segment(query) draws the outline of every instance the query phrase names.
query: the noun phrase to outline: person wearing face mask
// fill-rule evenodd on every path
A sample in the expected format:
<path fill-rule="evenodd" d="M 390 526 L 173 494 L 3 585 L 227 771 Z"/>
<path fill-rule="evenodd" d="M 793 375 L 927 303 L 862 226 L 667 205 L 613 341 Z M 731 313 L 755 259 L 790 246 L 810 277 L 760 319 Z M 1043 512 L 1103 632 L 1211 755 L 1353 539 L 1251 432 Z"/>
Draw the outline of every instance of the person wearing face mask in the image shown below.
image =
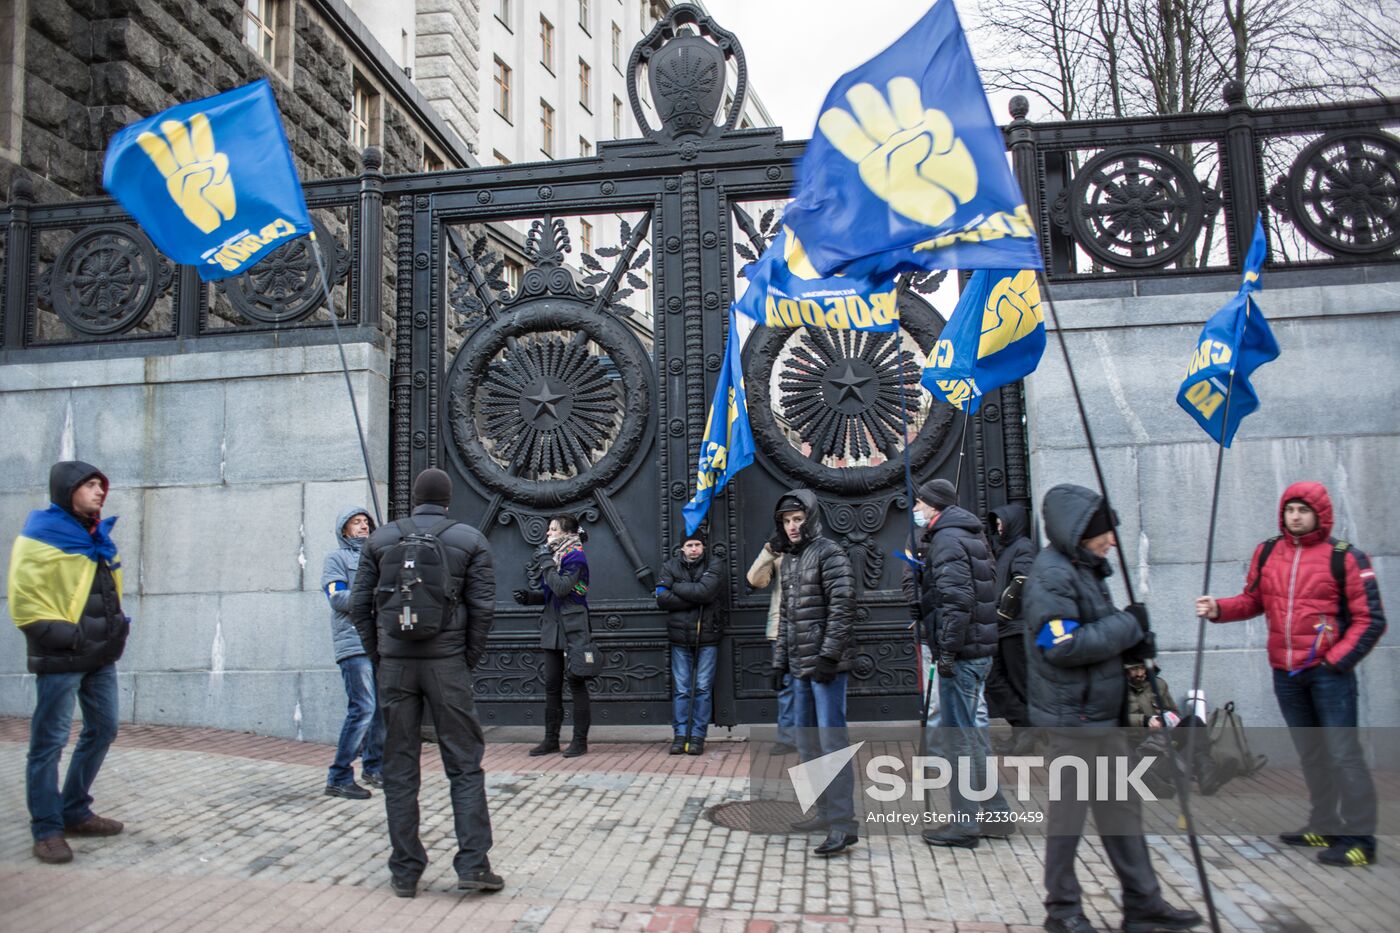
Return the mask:
<path fill-rule="evenodd" d="M 46 863 L 67 863 L 74 857 L 64 835 L 111 836 L 123 832 L 122 822 L 94 814 L 90 791 L 118 729 L 118 690 L 115 663 L 122 656 L 132 620 L 121 612 L 122 564 L 110 533 L 117 519 L 100 515 L 110 487 L 107 477 L 93 465 L 78 461 L 54 463 L 49 474 L 50 507 L 31 512 L 13 546 L 8 581 L 8 612 L 28 642 L 28 671 L 35 675 L 36 703 L 31 723 L 26 778 L 34 857 Z M 61 793 L 58 782 L 59 762 L 71 730 L 75 700 L 82 710 L 83 728 L 70 761 Z"/>
<path fill-rule="evenodd" d="M 362 758 L 362 779 L 366 785 L 383 788 L 382 755 L 384 727 L 378 706 L 373 667 L 350 617 L 350 588 L 358 567 L 362 546 L 375 526 L 366 508 L 354 507 L 343 511 L 337 519 L 335 531 L 338 548 L 325 557 L 320 586 L 330 602 L 332 643 L 337 663 L 341 670 L 347 696 L 347 710 L 338 741 L 336 754 L 328 773 L 325 795 L 350 799 L 368 799 L 372 794 L 354 781 L 353 764 L 357 756 Z"/>
<path fill-rule="evenodd" d="M 563 752 L 564 757 L 577 757 L 587 753 L 591 717 L 588 678 L 568 669 L 568 654 L 582 654 L 592 642 L 588 603 L 589 568 L 583 545 L 587 537 L 574 516 L 562 514 L 551 517 L 548 527 L 545 545 L 537 550 L 525 572 L 532 587 L 513 590 L 514 601 L 523 605 L 543 605 L 540 620 L 546 698 L 544 739 L 527 753 L 534 757 L 561 751 L 559 741 L 564 715 L 562 689 L 567 677 L 573 708 L 573 730 L 571 742 Z"/>
<path fill-rule="evenodd" d="M 658 606 L 668 611 L 668 636 L 674 685 L 673 708 L 673 740 L 669 754 L 702 754 L 712 711 L 712 690 L 723 624 L 717 601 L 723 585 L 722 566 L 717 558 L 706 556 L 706 539 L 699 531 L 686 535 L 679 554 L 663 564 L 655 593 Z"/>

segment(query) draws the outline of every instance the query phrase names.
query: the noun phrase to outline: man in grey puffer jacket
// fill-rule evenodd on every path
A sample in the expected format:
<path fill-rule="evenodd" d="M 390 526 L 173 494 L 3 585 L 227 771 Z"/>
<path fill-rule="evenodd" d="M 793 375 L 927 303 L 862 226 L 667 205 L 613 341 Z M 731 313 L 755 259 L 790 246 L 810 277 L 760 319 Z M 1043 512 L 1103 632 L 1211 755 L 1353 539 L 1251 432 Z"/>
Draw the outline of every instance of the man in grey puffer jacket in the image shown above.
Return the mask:
<path fill-rule="evenodd" d="M 1038 553 L 1025 582 L 1023 612 L 1027 628 L 1028 690 L 1031 722 L 1052 734 L 1051 758 L 1074 757 L 1089 762 L 1089 787 L 1081 786 L 1073 767 L 1062 769 L 1065 780 L 1060 798 L 1052 802 L 1047 815 L 1045 929 L 1054 933 L 1090 933 L 1094 928 L 1082 912 L 1081 889 L 1074 872 L 1075 854 L 1092 800 L 1098 833 L 1123 890 L 1124 933 L 1188 930 L 1202 922 L 1198 913 L 1170 907 L 1163 897 L 1143 838 L 1140 802 L 1134 798 L 1119 800 L 1112 776 L 1107 786 L 1098 786 L 1098 758 L 1125 759 L 1130 751 L 1120 726 L 1125 712 L 1124 656 L 1149 658 L 1156 653 L 1145 606 L 1135 603 L 1120 611 L 1113 605 L 1106 582 L 1112 571 L 1106 556 L 1116 545 L 1116 518 L 1100 494 L 1081 486 L 1065 484 L 1050 488 L 1043 501 L 1043 526 L 1051 545 Z"/>
<path fill-rule="evenodd" d="M 373 667 L 349 615 L 351 588 L 358 568 L 362 546 L 375 525 L 367 511 L 362 506 L 343 510 L 337 519 L 335 532 L 339 547 L 324 560 L 321 588 L 330 602 L 333 649 L 344 680 L 348 705 L 334 760 L 329 770 L 325 795 L 353 799 L 368 799 L 372 794 L 354 781 L 353 764 L 355 758 L 362 757 L 362 777 L 366 784 L 382 788 L 381 764 L 385 727 L 379 712 Z"/>

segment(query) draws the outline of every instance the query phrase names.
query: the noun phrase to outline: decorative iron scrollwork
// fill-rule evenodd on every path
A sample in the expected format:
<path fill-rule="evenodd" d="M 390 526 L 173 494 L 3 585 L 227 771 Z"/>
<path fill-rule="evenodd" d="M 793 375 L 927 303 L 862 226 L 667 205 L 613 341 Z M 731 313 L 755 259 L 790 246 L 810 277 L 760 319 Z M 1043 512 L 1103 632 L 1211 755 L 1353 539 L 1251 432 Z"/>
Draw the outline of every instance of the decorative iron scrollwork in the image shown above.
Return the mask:
<path fill-rule="evenodd" d="M 1144 269 L 1168 265 L 1192 246 L 1200 230 L 1207 206 L 1216 204 L 1216 193 L 1206 191 L 1183 161 L 1165 150 L 1141 145 L 1109 149 L 1089 160 L 1074 177 L 1065 203 L 1060 206 L 1062 227 L 1067 219 L 1070 232 L 1087 253 L 1108 266 L 1123 269 Z"/>
<path fill-rule="evenodd" d="M 713 139 L 737 126 L 747 87 L 747 67 L 742 47 L 737 38 L 694 4 L 682 3 L 674 6 L 631 51 L 626 78 L 630 103 L 637 122 L 646 136 L 654 142 L 680 146 L 683 158 L 694 159 L 697 140 Z M 650 126 L 638 93 L 640 66 L 646 64 L 649 89 L 663 127 L 659 130 Z M 735 60 L 737 76 L 734 96 L 722 125 L 714 123 L 724 95 L 726 67 L 730 58 Z M 697 32 L 681 31 L 690 25 Z"/>
<path fill-rule="evenodd" d="M 124 224 L 104 224 L 88 228 L 68 241 L 56 257 L 52 267 L 39 278 L 38 291 L 40 300 L 51 305 L 62 321 L 76 333 L 92 336 L 109 336 L 123 333 L 138 325 L 146 316 L 158 297 L 168 291 L 173 277 L 173 266 L 157 253 L 146 237 L 134 227 Z"/>
<path fill-rule="evenodd" d="M 249 320 L 264 324 L 284 324 L 305 320 L 324 303 L 324 291 L 311 240 L 299 237 L 280 246 L 242 275 L 219 281 L 215 286 L 225 293 L 234 309 Z M 332 286 L 344 281 L 350 269 L 350 253 L 326 228 L 319 220 L 313 219 L 317 241 L 325 252 L 329 276 Z"/>
<path fill-rule="evenodd" d="M 885 565 L 885 554 L 876 536 L 883 526 L 890 507 L 905 508 L 909 506 L 901 492 L 868 500 L 855 502 L 829 501 L 822 503 L 822 511 L 828 528 L 838 539 L 851 558 L 853 567 L 866 590 L 879 589 Z"/>
<path fill-rule="evenodd" d="M 1400 139 L 1379 130 L 1352 130 L 1326 135 L 1300 151 L 1286 175 L 1271 189 L 1270 204 L 1317 246 L 1334 256 L 1363 258 L 1390 254 L 1400 245 Z"/>

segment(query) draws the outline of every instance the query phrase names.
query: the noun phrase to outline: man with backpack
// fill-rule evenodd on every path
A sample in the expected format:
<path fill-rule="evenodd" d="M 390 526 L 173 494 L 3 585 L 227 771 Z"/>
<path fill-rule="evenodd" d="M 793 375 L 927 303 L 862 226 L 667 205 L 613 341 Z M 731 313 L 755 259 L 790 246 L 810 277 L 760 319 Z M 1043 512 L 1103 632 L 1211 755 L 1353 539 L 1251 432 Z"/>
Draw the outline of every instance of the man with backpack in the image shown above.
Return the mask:
<path fill-rule="evenodd" d="M 1312 808 L 1307 824 L 1296 832 L 1282 834 L 1280 840 L 1289 845 L 1324 848 L 1317 860 L 1333 866 L 1362 866 L 1376 861 L 1377 798 L 1356 729 L 1358 722 L 1358 689 L 1355 668 L 1377 643 L 1386 626 L 1375 574 L 1366 555 L 1348 543 L 1330 538 L 1334 514 L 1326 487 L 1313 481 L 1290 484 L 1279 501 L 1279 536 L 1260 543 L 1251 562 L 1243 594 L 1221 600 L 1205 594 L 1196 600 L 1196 614 L 1221 623 L 1265 615 L 1268 625 L 1268 651 L 1276 697 L 1300 758 Z"/>
<path fill-rule="evenodd" d="M 992 714 L 1006 719 L 1016 732 L 1009 754 L 1016 755 L 1029 753 L 1035 742 L 1026 705 L 1027 669 L 1024 620 L 1021 607 L 1024 582 L 1039 548 L 1029 535 L 1029 516 L 1027 507 L 1017 504 L 1006 504 L 993 509 L 989 517 L 989 528 L 996 558 L 997 626 L 997 648 L 986 683 L 985 694 Z"/>
<path fill-rule="evenodd" d="M 382 776 L 391 849 L 389 866 L 394 894 L 412 898 L 428 859 L 419 837 L 420 729 L 425 705 L 432 711 L 451 796 L 458 850 L 454 859 L 459 891 L 498 891 L 505 882 L 491 870 L 487 854 L 493 842 L 481 765 L 485 739 L 475 711 L 470 672 L 484 655 L 494 615 L 495 591 L 492 561 L 485 537 L 476 529 L 447 517 L 453 484 L 442 470 L 426 469 L 413 482 L 413 514 L 377 529 L 364 544 L 352 592 L 350 613 L 367 655 L 377 668 L 379 696 L 386 727 Z"/>

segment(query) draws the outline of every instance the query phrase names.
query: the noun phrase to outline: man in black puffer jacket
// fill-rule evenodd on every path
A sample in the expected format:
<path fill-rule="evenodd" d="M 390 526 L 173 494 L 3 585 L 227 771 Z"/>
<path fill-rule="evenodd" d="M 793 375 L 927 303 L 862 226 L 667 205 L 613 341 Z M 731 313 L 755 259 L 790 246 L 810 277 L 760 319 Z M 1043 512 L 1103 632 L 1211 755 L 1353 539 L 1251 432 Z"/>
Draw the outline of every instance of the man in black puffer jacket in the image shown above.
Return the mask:
<path fill-rule="evenodd" d="M 1074 768 L 1064 768 L 1061 798 L 1049 804 L 1045 865 L 1047 930 L 1060 933 L 1085 933 L 1094 929 L 1082 911 L 1080 886 L 1074 872 L 1075 855 L 1091 800 L 1101 841 L 1123 889 L 1124 933 L 1188 930 L 1202 921 L 1194 911 L 1173 909 L 1164 900 L 1142 835 L 1141 810 L 1138 799 L 1119 800 L 1113 775 L 1107 787 L 1097 786 L 1098 758 L 1107 757 L 1112 766 L 1126 760 L 1130 750 L 1120 726 L 1125 710 L 1124 656 L 1149 658 L 1156 654 L 1145 605 L 1133 604 L 1123 610 L 1115 609 L 1105 580 L 1112 572 L 1106 557 L 1116 545 L 1116 519 L 1099 494 L 1081 486 L 1066 484 L 1050 488 L 1043 502 L 1043 526 L 1050 545 L 1038 553 L 1025 584 L 1023 606 L 1027 629 L 1029 708 L 1033 725 L 1051 728 L 1051 759 L 1068 756 L 1089 762 L 1090 786 L 1081 786 Z"/>
<path fill-rule="evenodd" d="M 718 608 L 718 599 L 723 583 L 723 570 L 719 559 L 706 555 L 706 539 L 699 531 L 685 535 L 681 553 L 664 563 L 655 593 L 658 606 L 668 611 L 667 624 L 674 689 L 673 704 L 673 741 L 669 754 L 702 754 L 712 711 L 712 691 L 723 621 Z"/>
<path fill-rule="evenodd" d="M 964 757 L 970 768 L 970 787 L 980 788 L 986 785 L 986 760 L 991 751 L 987 729 L 977 727 L 976 717 L 996 646 L 996 599 L 994 566 L 980 519 L 956 504 L 956 490 L 948 480 L 936 479 L 919 486 L 915 505 L 916 523 L 927 527 L 922 539 L 919 603 L 925 631 L 932 634 L 931 648 L 937 661 L 941 726 L 948 731 L 949 751 L 955 762 Z M 952 820 L 945 826 L 921 834 L 928 844 L 975 849 L 981 835 L 1006 838 L 1014 825 L 1004 816 L 1010 809 L 999 788 L 983 805 L 963 797 L 955 780 L 948 785 Z M 988 811 L 989 818 L 979 823 L 979 810 Z"/>
<path fill-rule="evenodd" d="M 478 529 L 447 518 L 452 488 L 450 476 L 438 469 L 426 469 L 414 480 L 412 516 L 380 527 L 364 543 L 352 591 L 350 615 L 369 659 L 377 665 L 379 698 L 386 728 L 382 772 L 391 851 L 389 862 L 392 890 L 401 897 L 412 897 L 428 861 L 418 833 L 421 737 L 424 704 L 431 709 L 451 796 L 458 847 L 454 862 L 461 891 L 496 891 L 504 884 L 491 870 L 487 854 L 493 842 L 481 764 L 485 739 L 475 712 L 470 672 L 484 655 L 495 611 L 495 588 L 492 558 L 485 538 Z M 387 594 L 379 592 L 380 578 L 399 571 L 387 562 L 385 554 L 407 534 L 434 534 L 445 552 L 447 584 L 451 613 L 435 637 L 413 641 L 401 639 L 378 611 Z"/>
<path fill-rule="evenodd" d="M 1026 656 L 1023 613 L 1021 609 L 1024 582 L 1039 548 L 1028 535 L 1028 509 L 1018 504 L 1007 504 L 993 509 L 990 514 L 991 532 L 995 543 L 998 632 L 998 645 L 986 687 L 991 715 L 1005 718 L 1010 725 L 1020 730 L 1030 726 L 1026 702 Z M 1013 755 L 1029 749 L 1031 732 L 1017 733 Z"/>
<path fill-rule="evenodd" d="M 26 777 L 34 856 L 47 863 L 66 863 L 74 857 L 64 835 L 109 836 L 122 832 L 122 822 L 92 813 L 90 790 L 118 729 L 118 687 L 115 663 L 122 655 L 131 622 L 121 610 L 121 562 L 110 532 L 117 519 L 100 517 L 109 489 L 108 479 L 94 466 L 77 460 L 55 463 L 49 472 L 50 507 L 31 512 L 13 548 L 8 584 L 8 612 L 27 639 L 29 672 L 34 673 L 37 698 L 31 725 Z M 71 730 L 75 699 L 81 707 L 84 725 L 70 762 L 61 794 L 58 782 L 59 761 Z"/>
<path fill-rule="evenodd" d="M 846 729 L 846 680 L 855 655 L 855 576 L 848 556 L 836 542 L 823 536 L 817 496 L 810 490 L 798 489 L 781 496 L 774 512 L 779 541 L 784 542 L 778 637 L 774 643 L 773 690 L 782 689 L 784 673 L 792 677 L 799 756 L 805 762 L 843 749 L 849 744 Z M 793 824 L 796 831 L 828 830 L 828 837 L 813 851 L 826 857 L 844 851 L 858 841 L 853 798 L 853 772 L 849 762 L 818 799 L 816 817 Z"/>

